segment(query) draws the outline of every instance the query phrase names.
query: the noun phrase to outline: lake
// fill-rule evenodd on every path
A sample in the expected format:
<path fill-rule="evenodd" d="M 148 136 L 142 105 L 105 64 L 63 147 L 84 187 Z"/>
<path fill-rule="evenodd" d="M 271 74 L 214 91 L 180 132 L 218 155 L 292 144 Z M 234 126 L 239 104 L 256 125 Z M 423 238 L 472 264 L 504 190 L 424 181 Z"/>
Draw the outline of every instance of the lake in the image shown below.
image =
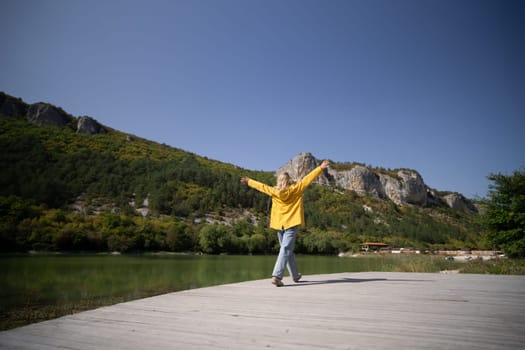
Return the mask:
<path fill-rule="evenodd" d="M 25 255 L 0 257 L 0 330 L 114 303 L 171 292 L 214 285 L 267 278 L 269 283 L 276 256 L 233 256 L 229 255 L 207 256 L 171 254 L 119 255 Z M 302 275 L 376 270 L 377 262 L 373 262 L 369 259 L 353 259 L 330 256 L 297 256 L 297 262 Z M 285 277 L 285 283 L 291 281 Z"/>

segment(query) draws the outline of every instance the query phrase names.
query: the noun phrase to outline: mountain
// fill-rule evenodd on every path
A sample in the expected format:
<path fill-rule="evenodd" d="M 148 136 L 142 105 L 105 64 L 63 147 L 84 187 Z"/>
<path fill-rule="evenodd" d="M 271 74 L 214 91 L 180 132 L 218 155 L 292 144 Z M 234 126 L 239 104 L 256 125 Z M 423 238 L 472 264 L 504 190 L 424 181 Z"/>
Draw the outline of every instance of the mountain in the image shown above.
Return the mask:
<path fill-rule="evenodd" d="M 275 250 L 276 241 L 264 224 L 268 211 L 268 198 L 240 183 L 240 176 L 248 176 L 271 184 L 279 172 L 286 171 L 297 180 L 321 162 L 309 153 L 300 153 L 274 173 L 248 170 L 115 130 L 88 116 L 74 117 L 59 107 L 43 102 L 28 104 L 19 99 L 0 92 L 0 219 L 0 243 L 4 250 L 42 249 L 47 250 L 199 250 L 210 253 L 227 252 L 266 252 Z M 326 253 L 356 249 L 362 240 L 381 240 L 394 245 L 408 245 L 424 247 L 450 247 L 479 246 L 482 239 L 476 220 L 476 207 L 461 194 L 431 190 L 415 170 L 371 168 L 361 164 L 332 162 L 331 167 L 305 193 L 305 210 L 308 224 L 297 244 L 298 252 Z"/>
<path fill-rule="evenodd" d="M 368 195 L 380 199 L 388 199 L 399 205 L 410 204 L 421 206 L 433 205 L 444 206 L 470 213 L 474 213 L 478 211 L 474 204 L 458 193 L 439 192 L 428 187 L 418 172 L 410 169 L 387 170 L 379 168 L 373 169 L 357 163 L 335 163 L 317 182 L 324 185 L 333 186 L 352 191 L 362 195 Z M 77 133 L 90 134 L 106 133 L 109 128 L 103 126 L 92 117 L 86 116 L 75 118 L 69 115 L 61 109 L 46 103 L 36 103 L 28 105 L 21 100 L 0 92 L 0 115 L 9 116 L 24 116 L 28 121 L 40 125 L 52 125 L 62 127 L 70 126 L 74 128 Z M 279 169 L 276 174 L 286 171 L 295 179 L 299 179 L 315 168 L 319 162 L 311 153 L 301 153 Z M 132 137 L 128 136 L 126 140 L 130 141 Z"/>

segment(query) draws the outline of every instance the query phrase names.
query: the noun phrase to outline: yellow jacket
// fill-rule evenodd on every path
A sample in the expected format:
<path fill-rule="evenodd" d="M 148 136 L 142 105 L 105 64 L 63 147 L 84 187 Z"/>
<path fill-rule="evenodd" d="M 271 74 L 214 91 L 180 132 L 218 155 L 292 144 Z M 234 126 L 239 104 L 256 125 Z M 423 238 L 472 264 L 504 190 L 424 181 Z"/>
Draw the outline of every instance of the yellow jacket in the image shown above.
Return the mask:
<path fill-rule="evenodd" d="M 270 223 L 270 227 L 277 230 L 285 229 L 304 224 L 304 212 L 302 195 L 304 191 L 322 172 L 322 168 L 319 166 L 309 173 L 300 181 L 284 190 L 280 190 L 249 178 L 248 185 L 253 188 L 272 197 L 272 206 Z"/>

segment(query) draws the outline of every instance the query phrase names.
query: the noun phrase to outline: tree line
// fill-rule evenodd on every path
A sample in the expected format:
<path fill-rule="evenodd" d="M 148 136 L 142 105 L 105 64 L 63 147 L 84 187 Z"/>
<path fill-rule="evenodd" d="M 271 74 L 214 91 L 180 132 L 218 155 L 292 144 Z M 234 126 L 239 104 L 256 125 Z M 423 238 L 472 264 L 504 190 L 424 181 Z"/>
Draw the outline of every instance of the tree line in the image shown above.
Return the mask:
<path fill-rule="evenodd" d="M 131 212 L 116 212 L 108 211 L 95 215 L 48 208 L 42 204 L 38 204 L 33 200 L 12 195 L 7 197 L 0 195 L 0 215 L 3 219 L 0 225 L 0 249 L 5 252 L 30 251 L 105 251 L 134 252 L 153 251 L 198 252 L 210 254 L 274 254 L 279 248 L 275 232 L 267 227 L 267 212 L 252 211 L 252 216 L 226 224 L 220 221 L 220 213 L 215 214 L 219 220 L 215 222 L 168 215 L 143 217 Z M 383 241 L 392 245 L 434 249 L 445 247 L 458 249 L 463 247 L 466 240 L 460 241 L 457 246 L 451 246 L 450 236 L 456 237 L 457 227 L 449 224 L 442 224 L 410 214 L 396 226 L 375 223 L 373 217 L 353 202 L 349 202 L 353 207 L 345 209 L 353 214 L 344 217 L 333 216 L 330 212 L 345 208 L 315 201 L 307 204 L 306 227 L 300 230 L 296 244 L 296 252 L 308 254 L 335 254 L 351 250 L 358 251 L 362 241 Z M 307 191 L 306 196 L 316 196 L 315 192 L 324 192 L 322 186 L 315 186 Z M 236 209 L 240 218 L 241 209 Z"/>

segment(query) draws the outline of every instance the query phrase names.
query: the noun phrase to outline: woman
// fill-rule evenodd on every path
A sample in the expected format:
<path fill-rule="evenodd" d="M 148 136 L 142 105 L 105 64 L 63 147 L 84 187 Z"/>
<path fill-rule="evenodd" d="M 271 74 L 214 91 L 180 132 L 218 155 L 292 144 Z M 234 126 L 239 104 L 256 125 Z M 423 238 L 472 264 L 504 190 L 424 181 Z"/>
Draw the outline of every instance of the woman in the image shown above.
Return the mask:
<path fill-rule="evenodd" d="M 294 254 L 293 252 L 297 228 L 304 223 L 304 211 L 302 195 L 304 191 L 329 165 L 329 161 L 324 160 L 321 165 L 316 168 L 297 183 L 293 183 L 288 173 L 285 172 L 279 175 L 276 187 L 271 187 L 262 183 L 246 177 L 241 178 L 241 182 L 255 189 L 272 197 L 272 206 L 270 222 L 270 227 L 277 230 L 278 237 L 280 245 L 280 250 L 274 268 L 272 275 L 272 283 L 278 287 L 283 286 L 282 280 L 286 266 L 294 282 L 298 282 L 302 275 L 298 273 Z"/>

